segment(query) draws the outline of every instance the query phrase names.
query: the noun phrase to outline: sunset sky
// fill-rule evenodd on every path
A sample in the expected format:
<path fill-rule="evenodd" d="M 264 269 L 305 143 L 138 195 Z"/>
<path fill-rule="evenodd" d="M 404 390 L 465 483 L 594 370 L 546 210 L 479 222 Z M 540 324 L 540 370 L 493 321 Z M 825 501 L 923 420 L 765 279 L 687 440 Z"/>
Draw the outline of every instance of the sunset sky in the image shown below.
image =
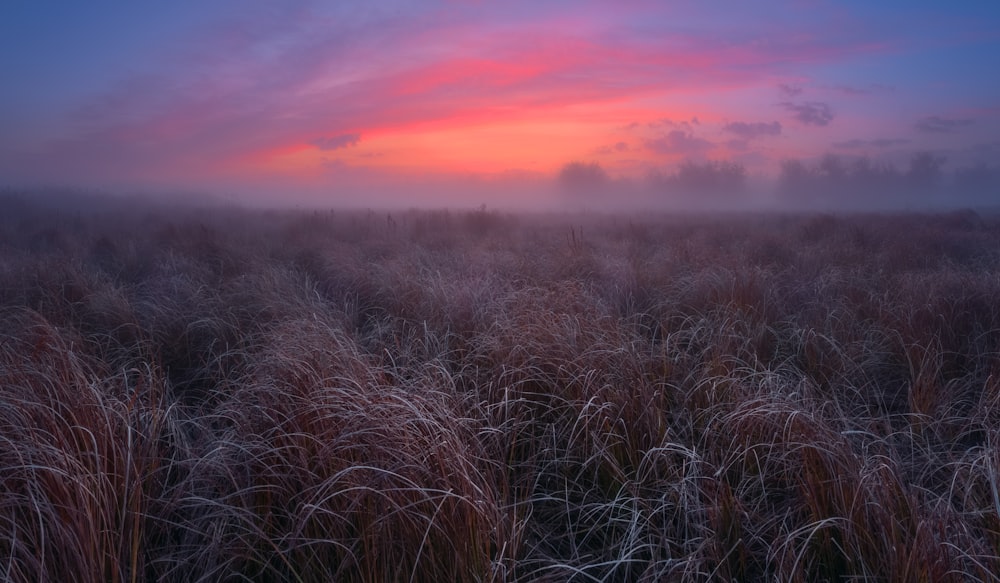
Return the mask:
<path fill-rule="evenodd" d="M 732 160 L 743 164 L 754 178 L 774 176 L 782 158 L 810 159 L 828 152 L 902 162 L 920 150 L 946 156 L 950 165 L 1000 162 L 1000 2 L 826 1 L 762 2 L 553 1 L 275 2 L 224 0 L 197 2 L 7 0 L 0 5 L 0 186 L 70 186 L 116 190 L 205 192 L 239 198 L 284 197 L 322 202 L 356 201 L 388 191 L 415 199 L 438 192 L 457 201 L 503 203 L 550 182 L 569 161 L 597 162 L 614 178 L 640 180 L 654 170 L 668 172 L 683 160 Z"/>

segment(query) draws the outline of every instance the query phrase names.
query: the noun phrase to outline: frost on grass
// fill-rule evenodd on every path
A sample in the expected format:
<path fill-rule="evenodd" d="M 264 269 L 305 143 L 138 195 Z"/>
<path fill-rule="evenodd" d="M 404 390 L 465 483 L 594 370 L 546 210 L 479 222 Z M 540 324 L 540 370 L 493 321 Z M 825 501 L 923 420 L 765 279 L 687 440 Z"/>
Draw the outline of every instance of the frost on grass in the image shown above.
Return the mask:
<path fill-rule="evenodd" d="M 494 212 L 318 213 L 117 210 L 90 214 L 26 213 L 0 220 L 0 579 L 15 581 L 71 580 L 466 581 L 993 580 L 1000 569 L 1000 310 L 1000 221 L 988 215 L 750 217 L 509 216 Z"/>

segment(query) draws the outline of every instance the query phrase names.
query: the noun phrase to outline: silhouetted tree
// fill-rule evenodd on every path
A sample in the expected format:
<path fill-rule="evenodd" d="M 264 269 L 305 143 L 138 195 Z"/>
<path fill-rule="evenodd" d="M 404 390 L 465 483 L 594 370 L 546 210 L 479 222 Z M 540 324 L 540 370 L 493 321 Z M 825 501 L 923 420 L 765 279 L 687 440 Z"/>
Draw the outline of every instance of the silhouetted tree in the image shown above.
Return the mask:
<path fill-rule="evenodd" d="M 846 186 L 847 180 L 849 174 L 848 167 L 842 158 L 833 154 L 825 154 L 818 165 L 818 175 L 830 186 L 835 187 Z"/>
<path fill-rule="evenodd" d="M 807 187 L 814 178 L 812 171 L 800 160 L 792 159 L 781 160 L 779 178 L 779 187 L 783 190 L 794 190 Z"/>
<path fill-rule="evenodd" d="M 850 166 L 848 181 L 850 191 L 858 196 L 868 197 L 873 196 L 887 197 L 892 196 L 900 189 L 901 176 L 898 170 L 891 164 L 884 162 L 873 162 L 868 156 L 863 156 L 854 160 Z"/>
<path fill-rule="evenodd" d="M 744 167 L 739 163 L 728 161 L 711 161 L 700 163 L 686 161 L 679 168 L 676 175 L 676 184 L 679 189 L 686 192 L 696 194 L 725 195 L 738 193 L 744 189 L 746 180 L 746 172 Z"/>
<path fill-rule="evenodd" d="M 956 169 L 954 173 L 954 182 L 958 197 L 969 199 L 972 201 L 993 204 L 1000 204 L 1000 166 L 989 166 L 982 162 L 974 166 L 965 167 Z"/>
<path fill-rule="evenodd" d="M 928 153 L 921 153 L 914 156 L 906 173 L 902 173 L 891 164 L 884 162 L 875 162 L 866 156 L 848 159 L 832 154 L 826 154 L 812 167 L 798 160 L 786 160 L 782 162 L 778 182 L 779 192 L 789 200 L 793 200 L 856 207 L 877 207 L 889 205 L 912 203 L 914 194 L 925 196 L 920 202 L 933 202 L 928 196 L 940 192 L 944 159 Z"/>
<path fill-rule="evenodd" d="M 819 182 L 815 171 L 800 160 L 791 159 L 781 161 L 778 179 L 778 192 L 781 197 L 792 204 L 799 204 L 805 202 L 815 202 L 819 197 L 816 191 Z"/>
<path fill-rule="evenodd" d="M 946 159 L 943 157 L 936 156 L 928 152 L 920 152 L 913 156 L 910 162 L 910 166 L 906 176 L 907 181 L 911 187 L 924 191 L 933 190 L 939 187 L 943 176 L 943 167 Z"/>
<path fill-rule="evenodd" d="M 610 179 L 605 170 L 596 162 L 587 163 L 576 161 L 564 165 L 560 171 L 558 178 L 559 183 L 564 189 L 574 193 L 592 194 L 601 192 L 607 189 L 610 183 Z"/>

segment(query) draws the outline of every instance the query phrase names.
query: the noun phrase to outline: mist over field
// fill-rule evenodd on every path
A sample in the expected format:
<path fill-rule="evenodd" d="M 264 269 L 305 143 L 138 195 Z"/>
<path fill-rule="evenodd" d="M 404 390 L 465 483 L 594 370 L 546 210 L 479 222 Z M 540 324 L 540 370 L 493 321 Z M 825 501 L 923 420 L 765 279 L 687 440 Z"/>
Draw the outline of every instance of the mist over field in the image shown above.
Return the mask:
<path fill-rule="evenodd" d="M 753 3 L 556 1 L 536 2 L 237 0 L 156 5 L 37 0 L 0 5 L 0 581 L 256 581 L 321 582 L 1000 581 L 1000 75 L 1000 4 L 765 0 Z"/>

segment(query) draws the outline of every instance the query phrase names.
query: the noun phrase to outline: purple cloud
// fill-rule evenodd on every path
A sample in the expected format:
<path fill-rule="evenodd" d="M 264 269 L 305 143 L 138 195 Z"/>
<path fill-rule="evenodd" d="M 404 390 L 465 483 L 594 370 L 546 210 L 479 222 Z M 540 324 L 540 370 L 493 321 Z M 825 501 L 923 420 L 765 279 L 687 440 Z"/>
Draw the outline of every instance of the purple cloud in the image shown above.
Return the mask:
<path fill-rule="evenodd" d="M 881 84 L 873 84 L 863 87 L 854 86 L 840 84 L 842 85 L 835 85 L 830 87 L 830 89 L 849 96 L 860 96 L 881 93 L 890 93 L 895 90 L 892 86 Z"/>
<path fill-rule="evenodd" d="M 929 116 L 920 119 L 915 124 L 915 128 L 919 131 L 926 133 L 953 133 L 964 127 L 971 125 L 974 121 L 971 119 L 954 119 L 944 118 L 937 116 Z"/>
<path fill-rule="evenodd" d="M 777 136 L 781 134 L 782 128 L 781 124 L 776 121 L 771 122 L 731 122 L 724 125 L 722 130 L 731 133 L 745 140 L 749 140 L 767 136 Z"/>
<path fill-rule="evenodd" d="M 826 126 L 833 120 L 834 116 L 833 111 L 827 103 L 821 102 L 804 102 L 800 103 L 782 102 L 779 105 L 788 111 L 794 114 L 793 117 L 800 122 L 806 125 Z"/>
<path fill-rule="evenodd" d="M 690 156 L 697 156 L 715 147 L 714 144 L 706 140 L 696 137 L 691 133 L 686 132 L 682 130 L 675 130 L 666 134 L 659 138 L 647 140 L 645 144 L 647 148 L 661 154 L 682 154 Z"/>
<path fill-rule="evenodd" d="M 598 154 L 605 154 L 622 153 L 630 151 L 630 146 L 626 142 L 620 141 L 613 145 L 598 147 L 595 152 Z"/>
<path fill-rule="evenodd" d="M 678 129 L 686 131 L 691 131 L 694 126 L 700 125 L 700 122 L 697 117 L 693 117 L 689 120 L 674 120 L 670 118 L 663 118 L 647 123 L 647 127 L 651 129 L 669 128 Z"/>
<path fill-rule="evenodd" d="M 310 143 L 323 151 L 331 151 L 350 147 L 356 145 L 360 140 L 360 134 L 354 133 L 344 134 L 329 137 L 323 137 L 312 140 Z"/>
<path fill-rule="evenodd" d="M 787 84 L 779 84 L 778 87 L 779 92 L 785 97 L 792 98 L 797 96 L 803 93 L 803 89 L 801 87 Z"/>
<path fill-rule="evenodd" d="M 1000 141 L 994 141 L 992 142 L 987 142 L 974 144 L 971 148 L 972 151 L 979 153 L 995 155 L 1000 154 Z"/>
<path fill-rule="evenodd" d="M 875 148 L 887 148 L 895 146 L 904 145 L 911 142 L 907 139 L 895 139 L 884 138 L 880 139 L 867 140 L 859 139 L 854 139 L 838 142 L 834 142 L 832 145 L 837 148 L 846 149 L 857 149 L 874 147 Z"/>

